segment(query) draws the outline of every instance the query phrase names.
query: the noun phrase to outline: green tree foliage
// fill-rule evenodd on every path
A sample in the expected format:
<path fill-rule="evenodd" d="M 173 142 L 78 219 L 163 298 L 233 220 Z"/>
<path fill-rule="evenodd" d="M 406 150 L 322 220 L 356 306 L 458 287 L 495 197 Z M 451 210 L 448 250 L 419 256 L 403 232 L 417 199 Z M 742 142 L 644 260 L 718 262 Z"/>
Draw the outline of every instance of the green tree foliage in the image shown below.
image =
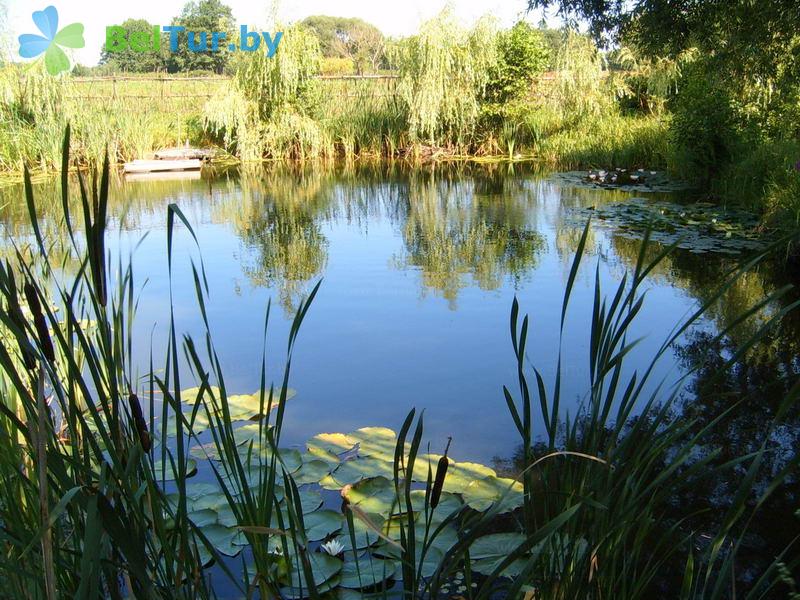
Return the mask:
<path fill-rule="evenodd" d="M 548 63 L 549 53 L 546 41 L 540 31 L 521 20 L 510 29 L 499 33 L 497 39 L 498 59 L 487 87 L 487 97 L 493 101 L 503 102 L 524 96 L 528 92 L 535 77 L 544 71 Z"/>
<path fill-rule="evenodd" d="M 418 35 L 408 38 L 398 47 L 398 62 L 402 76 L 397 90 L 407 110 L 409 134 L 413 141 L 429 144 L 460 145 L 468 143 L 478 119 L 481 99 L 485 91 L 490 71 L 494 68 L 497 59 L 495 29 L 483 19 L 471 30 L 464 30 L 456 21 L 451 11 L 446 9 L 435 18 L 423 24 Z"/>
<path fill-rule="evenodd" d="M 101 52 L 100 65 L 105 65 L 113 72 L 151 72 L 165 70 L 167 63 L 168 38 L 162 35 L 161 52 L 138 52 L 128 48 L 124 50 L 109 53 L 104 42 Z M 128 19 L 120 25 L 128 32 L 129 39 L 131 34 L 138 33 L 152 34 L 154 25 L 143 19 Z"/>
<path fill-rule="evenodd" d="M 211 44 L 211 32 L 220 31 L 226 32 L 227 40 L 235 40 L 233 13 L 231 8 L 218 0 L 192 0 L 185 5 L 180 15 L 172 21 L 172 25 L 186 27 L 185 31 L 178 33 L 178 50 L 169 53 L 168 68 L 170 72 L 209 71 L 219 74 L 224 72 L 229 61 L 230 54 L 226 43 L 221 44 L 219 52 L 193 52 L 188 49 L 187 37 L 189 32 L 207 32 L 207 45 Z M 168 38 L 162 45 L 169 48 Z"/>
<path fill-rule="evenodd" d="M 307 17 L 302 23 L 314 31 L 319 39 L 320 49 L 324 58 L 336 58 L 351 59 L 358 73 L 374 72 L 379 69 L 383 60 L 384 50 L 384 36 L 377 27 L 358 18 L 350 18 L 321 15 Z"/>

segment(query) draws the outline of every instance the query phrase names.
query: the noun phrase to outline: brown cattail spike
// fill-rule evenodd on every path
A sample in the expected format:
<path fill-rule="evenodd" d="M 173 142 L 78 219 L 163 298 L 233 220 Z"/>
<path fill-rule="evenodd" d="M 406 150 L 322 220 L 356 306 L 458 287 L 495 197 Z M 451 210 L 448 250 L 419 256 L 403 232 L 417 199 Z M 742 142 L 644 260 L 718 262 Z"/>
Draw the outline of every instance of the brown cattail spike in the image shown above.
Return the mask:
<path fill-rule="evenodd" d="M 431 508 L 435 509 L 439 503 L 447 471 L 449 464 L 449 460 L 447 454 L 453 437 L 449 437 L 448 440 L 444 455 L 439 460 L 437 466 L 435 478 L 431 494 L 430 503 Z"/>
<path fill-rule="evenodd" d="M 37 292 L 30 282 L 26 282 L 24 286 L 24 291 L 28 305 L 34 320 L 34 324 L 43 354 L 53 368 L 55 365 L 55 357 L 54 350 L 47 325 L 42 311 Z"/>
<path fill-rule="evenodd" d="M 130 410 L 134 425 L 142 447 L 145 452 L 149 452 L 152 446 L 152 441 L 147 428 L 147 424 L 143 414 L 137 394 L 131 393 L 129 397 Z"/>

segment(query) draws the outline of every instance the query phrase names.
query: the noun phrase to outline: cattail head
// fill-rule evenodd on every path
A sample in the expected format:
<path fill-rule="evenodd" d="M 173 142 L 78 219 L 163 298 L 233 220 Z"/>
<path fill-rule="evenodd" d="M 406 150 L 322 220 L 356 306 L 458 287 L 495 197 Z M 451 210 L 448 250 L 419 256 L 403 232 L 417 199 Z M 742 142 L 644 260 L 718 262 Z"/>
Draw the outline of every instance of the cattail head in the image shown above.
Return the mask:
<path fill-rule="evenodd" d="M 449 463 L 449 460 L 447 456 L 452 439 L 453 438 L 448 438 L 448 442 L 443 456 L 439 460 L 437 466 L 436 473 L 430 499 L 430 506 L 434 509 L 438 506 L 443 488 Z"/>
<path fill-rule="evenodd" d="M 152 441 L 148 430 L 146 421 L 144 417 L 138 397 L 136 394 L 132 393 L 129 396 L 129 402 L 131 414 L 133 421 L 134 427 L 136 431 L 143 449 L 145 452 L 149 452 L 152 446 Z"/>
<path fill-rule="evenodd" d="M 55 366 L 55 354 L 46 321 L 43 314 L 37 291 L 30 282 L 26 282 L 24 286 L 24 291 L 29 308 L 31 312 L 42 352 L 48 362 L 50 362 L 51 366 Z"/>

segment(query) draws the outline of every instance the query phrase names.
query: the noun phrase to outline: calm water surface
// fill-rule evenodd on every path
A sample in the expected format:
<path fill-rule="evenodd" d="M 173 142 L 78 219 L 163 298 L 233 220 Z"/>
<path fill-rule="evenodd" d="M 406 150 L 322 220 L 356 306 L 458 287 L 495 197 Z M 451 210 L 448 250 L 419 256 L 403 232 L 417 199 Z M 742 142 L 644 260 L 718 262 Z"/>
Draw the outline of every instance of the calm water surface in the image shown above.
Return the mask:
<path fill-rule="evenodd" d="M 143 376 L 152 346 L 157 365 L 164 355 L 170 290 L 166 257 L 166 211 L 169 203 L 176 203 L 191 222 L 202 250 L 199 255 L 186 228 L 178 227 L 172 286 L 179 332 L 201 335 L 202 325 L 188 259 L 202 256 L 211 290 L 208 309 L 214 340 L 232 393 L 253 393 L 259 386 L 263 326 L 268 301 L 272 302 L 268 336 L 270 374 L 279 381 L 290 323 L 299 300 L 321 279 L 323 283 L 303 326 L 294 357 L 291 384 L 298 391 L 287 412 L 284 443 L 299 444 L 316 433 L 379 425 L 398 429 L 410 408 L 425 409 L 426 435 L 436 452 L 453 435 L 452 455 L 459 460 L 489 461 L 511 455 L 518 443 L 500 386 L 515 388 L 516 374 L 509 333 L 509 313 L 514 296 L 531 318 L 529 359 L 552 382 L 558 352 L 560 308 L 573 254 L 582 230 L 572 214 L 576 208 L 621 201 L 635 194 L 572 187 L 518 165 L 458 166 L 424 168 L 268 170 L 256 173 L 223 175 L 211 180 L 115 181 L 109 249 L 133 260 L 137 286 L 141 287 L 135 354 Z M 598 223 L 592 227 L 586 256 L 578 276 L 563 337 L 565 373 L 562 402 L 566 414 L 575 415 L 588 385 L 588 327 L 596 267 L 607 294 L 635 262 L 639 244 Z M 646 286 L 648 298 L 634 331 L 644 339 L 629 368 L 644 367 L 676 323 L 706 297 L 732 259 L 681 251 L 661 264 Z M 693 332 L 717 330 L 748 302 L 758 300 L 772 287 L 766 278 L 757 274 L 734 287 L 723 309 L 714 310 Z M 23 242 L 30 234 L 19 188 L 5 188 L 0 194 L 5 235 Z M 39 207 L 53 232 L 58 203 L 55 182 L 43 182 L 36 187 Z M 669 352 L 653 379 L 673 381 L 682 373 L 681 362 Z"/>

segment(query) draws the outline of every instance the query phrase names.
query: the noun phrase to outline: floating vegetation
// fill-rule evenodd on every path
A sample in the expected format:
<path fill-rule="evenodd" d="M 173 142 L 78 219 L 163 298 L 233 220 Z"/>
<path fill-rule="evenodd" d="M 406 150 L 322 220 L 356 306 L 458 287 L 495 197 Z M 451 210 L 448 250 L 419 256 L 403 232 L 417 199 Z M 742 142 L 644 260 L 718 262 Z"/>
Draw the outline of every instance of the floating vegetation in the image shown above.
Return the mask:
<path fill-rule="evenodd" d="M 310 543 L 308 556 L 315 584 L 320 592 L 344 589 L 354 598 L 359 597 L 353 590 L 370 590 L 401 577 L 400 550 L 407 511 L 405 497 L 395 488 L 394 463 L 398 439 L 394 430 L 381 427 L 365 427 L 350 433 L 322 433 L 308 440 L 303 451 L 293 448 L 278 450 L 280 464 L 297 484 L 305 538 Z M 522 485 L 514 480 L 499 477 L 493 469 L 476 463 L 450 461 L 435 508 L 426 496 L 425 486 L 429 469 L 434 472 L 442 456 L 427 454 L 417 456 L 412 478 L 415 487 L 409 494 L 418 549 L 426 545 L 424 556 L 420 552 L 417 561 L 423 577 L 432 577 L 444 557 L 459 541 L 456 517 L 469 511 L 484 513 L 493 507 L 497 515 L 522 507 Z M 188 518 L 220 555 L 237 556 L 247 547 L 248 543 L 237 520 L 223 489 L 214 483 L 189 483 L 186 488 Z M 478 539 L 477 552 L 472 559 L 475 572 L 490 575 L 502 561 L 510 545 L 518 546 L 522 533 L 488 534 Z M 242 457 L 247 459 L 247 479 L 255 484 L 269 467 L 270 450 L 261 446 L 256 422 L 235 427 L 234 437 L 244 440 L 240 446 Z M 300 557 L 290 555 L 283 576 L 281 593 L 287 598 L 305 598 L 307 585 L 298 569 Z M 279 505 L 268 526 L 279 532 L 290 520 L 290 509 L 284 486 L 276 485 L 273 494 Z M 213 444 L 197 444 L 191 448 L 192 457 L 220 460 Z M 346 514 L 328 507 L 337 504 L 343 499 L 357 517 L 350 528 Z M 279 555 L 283 552 L 279 538 L 273 535 L 268 543 L 272 552 Z M 508 575 L 513 576 L 526 561 L 520 559 L 508 566 Z M 186 475 L 192 477 L 198 472 L 196 460 L 190 458 Z M 194 388 L 181 393 L 184 398 L 196 397 L 198 389 Z M 228 396 L 228 402 L 233 398 L 245 398 L 250 396 Z"/>
<path fill-rule="evenodd" d="M 571 186 L 607 189 L 622 189 L 637 193 L 660 192 L 664 193 L 686 191 L 692 189 L 689 185 L 673 178 L 663 171 L 649 171 L 642 169 L 631 171 L 619 168 L 605 170 L 571 171 L 551 174 L 549 178 L 557 182 Z"/>
<path fill-rule="evenodd" d="M 675 244 L 680 248 L 697 254 L 711 252 L 735 255 L 743 252 L 762 249 L 766 247 L 757 230 L 758 218 L 747 211 L 723 208 L 709 203 L 680 204 L 672 202 L 639 198 L 633 198 L 596 207 L 577 208 L 568 212 L 567 220 L 577 227 L 583 225 L 589 216 L 593 217 L 595 225 L 600 224 L 611 227 L 622 237 L 639 240 L 643 238 L 645 231 L 651 230 L 650 240 L 667 245 Z"/>

